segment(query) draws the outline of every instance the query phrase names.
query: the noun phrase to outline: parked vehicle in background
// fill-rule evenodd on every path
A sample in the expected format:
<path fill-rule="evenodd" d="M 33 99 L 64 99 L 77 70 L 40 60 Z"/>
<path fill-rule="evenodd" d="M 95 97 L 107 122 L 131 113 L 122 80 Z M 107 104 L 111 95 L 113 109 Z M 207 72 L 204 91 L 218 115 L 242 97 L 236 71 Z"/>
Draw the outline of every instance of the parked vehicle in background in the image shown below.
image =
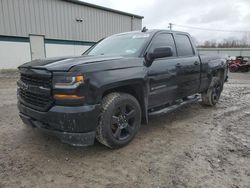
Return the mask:
<path fill-rule="evenodd" d="M 231 60 L 229 63 L 229 68 L 230 72 L 248 72 L 250 69 L 250 60 L 247 58 L 241 56 L 237 56 L 235 60 Z"/>
<path fill-rule="evenodd" d="M 145 29 L 141 31 L 117 34 L 102 40 L 85 52 L 81 57 L 64 57 L 34 60 L 19 67 L 20 75 L 18 83 L 18 106 L 23 122 L 44 131 L 58 136 L 62 142 L 78 146 L 93 145 L 95 138 L 101 143 L 111 148 L 118 148 L 126 145 L 134 138 L 140 127 L 141 121 L 148 122 L 148 116 L 164 113 L 197 99 L 194 95 L 200 93 L 204 104 L 211 106 L 216 105 L 220 97 L 227 74 L 227 65 L 226 60 L 218 56 L 199 56 L 189 33 L 164 30 L 149 30 Z"/>

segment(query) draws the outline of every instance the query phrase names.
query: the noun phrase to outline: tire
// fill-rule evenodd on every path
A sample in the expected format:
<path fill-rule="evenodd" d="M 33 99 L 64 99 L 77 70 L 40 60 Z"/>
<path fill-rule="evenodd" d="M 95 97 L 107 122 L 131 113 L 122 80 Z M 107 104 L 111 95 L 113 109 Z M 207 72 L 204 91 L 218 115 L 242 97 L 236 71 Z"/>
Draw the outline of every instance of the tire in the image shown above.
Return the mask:
<path fill-rule="evenodd" d="M 248 72 L 249 70 L 250 69 L 246 66 L 242 67 L 240 69 L 241 72 Z"/>
<path fill-rule="evenodd" d="M 223 89 L 223 81 L 221 81 L 219 77 L 213 77 L 211 82 L 210 86 L 207 91 L 202 93 L 201 95 L 202 99 L 202 103 L 209 106 L 213 106 L 216 105 L 219 100 L 221 93 Z"/>
<path fill-rule="evenodd" d="M 131 95 L 124 93 L 120 93 L 114 92 L 116 93 L 111 93 L 104 97 L 102 103 L 101 111 L 101 116 L 99 122 L 96 132 L 96 139 L 102 144 L 113 149 L 120 148 L 127 145 L 134 137 L 138 131 L 140 127 L 141 123 L 141 109 L 139 103 L 136 98 Z"/>
<path fill-rule="evenodd" d="M 238 67 L 237 65 L 230 65 L 229 68 L 230 72 L 237 72 L 239 68 Z"/>

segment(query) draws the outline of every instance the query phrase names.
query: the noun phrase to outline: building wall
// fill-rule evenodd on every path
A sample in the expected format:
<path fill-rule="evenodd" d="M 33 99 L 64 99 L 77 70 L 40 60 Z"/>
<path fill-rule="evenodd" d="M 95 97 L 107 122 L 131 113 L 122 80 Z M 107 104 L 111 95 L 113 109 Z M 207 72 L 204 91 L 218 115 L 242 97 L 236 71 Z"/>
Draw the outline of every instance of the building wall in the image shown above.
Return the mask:
<path fill-rule="evenodd" d="M 0 69 L 10 69 L 17 68 L 17 66 L 23 64 L 23 63 L 31 60 L 30 46 L 29 42 L 22 41 L 18 42 L 14 41 L 0 41 Z"/>
<path fill-rule="evenodd" d="M 133 25 L 132 23 L 133 28 L 130 30 L 141 30 L 142 26 L 142 20 L 137 18 L 133 18 Z"/>
<path fill-rule="evenodd" d="M 250 48 L 198 48 L 199 53 L 202 54 L 209 54 L 207 55 L 213 54 L 217 54 L 225 56 L 246 56 L 250 57 Z"/>
<path fill-rule="evenodd" d="M 93 44 L 104 37 L 114 34 L 134 30 L 140 30 L 142 26 L 142 17 L 105 8 L 87 4 L 83 5 L 74 0 L 0 0 L 0 69 L 16 68 L 23 63 L 31 60 L 31 52 L 35 49 L 31 49 L 29 37 L 31 35 L 40 35 L 44 36 L 45 55 L 48 57 L 74 55 L 80 55 Z M 82 22 L 76 21 L 76 19 L 82 19 Z"/>
<path fill-rule="evenodd" d="M 26 62 L 31 61 L 31 52 L 29 38 L 19 38 L 4 37 L 4 41 L 3 42 L 3 37 L 0 37 L 0 70 L 3 69 L 15 69 L 20 65 Z M 93 44 L 89 43 L 83 43 L 68 41 L 57 41 L 45 40 L 45 51 L 46 57 L 67 56 L 78 56 L 80 55 L 88 49 Z"/>
<path fill-rule="evenodd" d="M 62 56 L 62 53 L 65 56 L 78 56 L 80 55 L 90 47 L 91 46 L 77 45 L 59 44 L 53 44 L 49 43 L 51 44 L 45 44 L 46 53 L 46 57 L 51 57 Z"/>
<path fill-rule="evenodd" d="M 135 30 L 140 30 L 142 19 L 137 17 L 126 15 L 95 8 L 82 5 L 62 0 L 0 0 L 0 35 L 15 36 L 27 37 L 31 34 L 43 35 L 49 39 L 77 40 L 78 41 L 88 41 L 95 42 L 104 37 L 117 33 Z M 82 22 L 76 22 L 77 17 L 83 20 Z"/>

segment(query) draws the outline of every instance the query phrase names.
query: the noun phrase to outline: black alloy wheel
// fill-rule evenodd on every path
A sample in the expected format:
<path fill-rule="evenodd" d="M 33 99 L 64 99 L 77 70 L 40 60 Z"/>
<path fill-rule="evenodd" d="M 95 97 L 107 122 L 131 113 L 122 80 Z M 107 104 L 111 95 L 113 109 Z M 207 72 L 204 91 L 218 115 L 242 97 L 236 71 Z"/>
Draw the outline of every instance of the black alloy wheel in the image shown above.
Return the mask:
<path fill-rule="evenodd" d="M 114 92 L 109 94 L 103 98 L 101 110 L 101 115 L 100 119 L 99 124 L 96 130 L 96 137 L 99 142 L 111 148 L 119 148 L 124 146 L 128 144 L 134 137 L 138 131 L 140 127 L 141 121 L 141 110 L 140 105 L 136 98 L 130 94 Z"/>
<path fill-rule="evenodd" d="M 201 94 L 202 99 L 202 103 L 209 106 L 213 106 L 217 104 L 221 95 L 221 93 L 223 89 L 223 81 L 221 79 L 223 78 L 217 77 L 213 77 L 211 81 L 211 83 L 207 91 L 206 91 L 202 93 Z"/>
<path fill-rule="evenodd" d="M 122 104 L 124 105 L 118 107 L 115 109 L 115 113 L 113 114 L 111 122 L 111 128 L 114 138 L 118 139 L 119 140 L 126 140 L 130 136 L 133 131 L 135 127 L 135 116 L 136 116 L 134 107 L 130 105 L 126 104 Z"/>

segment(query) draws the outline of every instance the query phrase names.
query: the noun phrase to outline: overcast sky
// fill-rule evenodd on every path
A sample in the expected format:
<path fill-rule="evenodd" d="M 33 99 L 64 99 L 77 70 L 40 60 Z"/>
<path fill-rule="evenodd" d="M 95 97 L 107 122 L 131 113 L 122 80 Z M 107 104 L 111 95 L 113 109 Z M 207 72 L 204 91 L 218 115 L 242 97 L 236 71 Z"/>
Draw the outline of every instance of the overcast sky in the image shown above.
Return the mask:
<path fill-rule="evenodd" d="M 147 28 L 162 29 L 167 29 L 169 22 L 176 24 L 187 26 L 206 28 L 222 30 L 250 31 L 250 0 L 170 0 L 141 0 L 143 1 L 135 0 L 83 0 L 90 3 L 99 5 L 119 10 L 144 16 L 143 22 L 143 26 L 147 26 Z M 219 41 L 227 37 L 243 38 L 241 37 L 247 33 L 239 32 L 216 32 L 193 29 L 190 29 L 174 25 L 172 29 L 176 30 L 187 31 L 198 41 L 203 41 L 207 39 L 215 39 Z M 250 33 L 249 36 L 250 41 Z"/>

